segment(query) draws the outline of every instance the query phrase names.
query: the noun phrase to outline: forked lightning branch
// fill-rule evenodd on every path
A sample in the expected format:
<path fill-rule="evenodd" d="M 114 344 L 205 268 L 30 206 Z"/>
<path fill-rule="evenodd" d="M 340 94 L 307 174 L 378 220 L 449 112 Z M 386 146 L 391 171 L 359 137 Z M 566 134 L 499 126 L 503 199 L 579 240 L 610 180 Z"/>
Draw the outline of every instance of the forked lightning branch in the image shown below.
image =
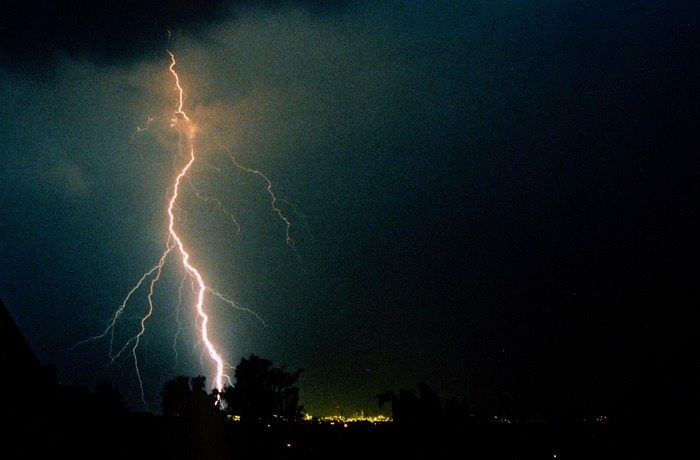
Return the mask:
<path fill-rule="evenodd" d="M 169 199 L 164 214 L 167 221 L 167 235 L 165 239 L 165 248 L 156 263 L 141 276 L 125 297 L 114 313 L 104 331 L 100 334 L 77 343 L 74 347 L 85 343 L 103 339 L 109 340 L 109 365 L 114 364 L 116 360 L 126 354 L 131 354 L 143 404 L 148 410 L 139 361 L 139 346 L 147 330 L 148 321 L 158 306 L 154 299 L 154 292 L 166 265 L 171 261 L 180 265 L 192 285 L 194 295 L 191 307 L 196 314 L 196 323 L 192 329 L 199 331 L 198 341 L 203 345 L 213 373 L 212 388 L 221 391 L 225 381 L 231 382 L 225 371 L 229 365 L 221 353 L 220 348 L 211 338 L 210 327 L 213 321 L 207 301 L 214 297 L 235 308 L 247 311 L 262 320 L 257 314 L 246 308 L 240 308 L 233 302 L 208 285 L 201 272 L 192 260 L 191 254 L 193 249 L 189 248 L 179 233 L 176 212 L 182 185 L 196 161 L 198 152 L 195 144 L 197 126 L 185 111 L 185 93 L 176 68 L 176 56 L 168 50 L 170 61 L 168 69 L 174 84 L 176 107 L 170 119 L 170 128 L 176 130 L 180 138 L 180 145 L 177 154 L 184 154 L 186 160 L 184 165 L 180 167 L 171 183 Z M 115 328 L 140 290 L 146 290 L 147 307 L 146 313 L 139 318 L 138 329 L 127 341 L 120 346 L 116 345 Z M 299 258 L 290 235 L 291 223 L 278 206 L 278 200 L 273 191 L 272 182 L 260 171 L 246 167 L 237 162 L 232 153 L 227 150 L 227 154 L 231 158 L 233 166 L 247 173 L 257 176 L 263 180 L 271 200 L 271 209 L 281 220 L 285 227 L 285 242 Z M 147 131 L 147 127 L 137 131 Z M 154 119 L 149 118 L 149 123 Z"/>

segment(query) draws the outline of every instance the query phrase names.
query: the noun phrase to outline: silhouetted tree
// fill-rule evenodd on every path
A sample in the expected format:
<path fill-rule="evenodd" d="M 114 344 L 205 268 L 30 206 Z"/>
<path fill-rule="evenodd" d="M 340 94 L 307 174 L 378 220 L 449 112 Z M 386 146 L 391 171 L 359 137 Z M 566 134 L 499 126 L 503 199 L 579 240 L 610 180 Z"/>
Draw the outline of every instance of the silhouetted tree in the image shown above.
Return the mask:
<path fill-rule="evenodd" d="M 219 411 L 217 404 L 217 391 L 207 393 L 205 389 L 206 379 L 204 376 L 189 378 L 185 376 L 179 376 L 166 382 L 161 393 L 162 398 L 161 407 L 163 415 L 168 416 L 198 417 L 216 415 Z"/>
<path fill-rule="evenodd" d="M 108 382 L 103 380 L 97 383 L 94 391 L 92 394 L 93 409 L 97 415 L 103 416 L 120 415 L 127 414 L 130 410 L 127 406 L 124 398 L 117 388 Z"/>
<path fill-rule="evenodd" d="M 398 394 L 392 390 L 377 395 L 379 407 L 391 402 L 392 416 L 395 423 L 404 427 L 435 426 L 448 424 L 453 426 L 466 424 L 470 419 L 469 404 L 459 402 L 455 399 L 443 399 L 424 382 L 418 382 L 417 387 L 418 393 L 413 389 L 405 389 L 399 390 Z"/>
<path fill-rule="evenodd" d="M 221 397 L 225 404 L 227 413 L 240 416 L 242 421 L 251 422 L 264 422 L 269 421 L 276 417 L 287 420 L 298 420 L 301 416 L 304 407 L 299 405 L 299 389 L 294 386 L 303 370 L 289 372 L 272 366 L 272 362 L 252 354 L 248 359 L 243 358 L 235 371 L 235 378 L 236 382 L 234 386 L 227 385 L 222 392 Z"/>

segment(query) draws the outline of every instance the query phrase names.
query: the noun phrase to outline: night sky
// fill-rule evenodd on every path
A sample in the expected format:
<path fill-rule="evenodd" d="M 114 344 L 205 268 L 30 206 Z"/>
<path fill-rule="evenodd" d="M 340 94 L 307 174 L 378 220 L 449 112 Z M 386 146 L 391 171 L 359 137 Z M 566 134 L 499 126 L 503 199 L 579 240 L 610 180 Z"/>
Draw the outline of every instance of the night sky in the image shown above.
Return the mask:
<path fill-rule="evenodd" d="M 376 394 L 426 384 L 442 396 L 464 400 L 491 413 L 524 416 L 590 412 L 620 414 L 686 403 L 699 365 L 695 351 L 700 301 L 700 160 L 700 16 L 693 1 L 280 1 L 3 2 L 0 8 L 0 296 L 42 363 L 55 364 L 63 384 L 93 386 L 103 378 L 116 385 L 133 409 L 158 412 L 163 382 L 179 375 L 211 377 L 211 366 L 193 325 L 192 286 L 173 251 L 152 294 L 155 308 L 134 359 L 129 345 L 147 308 L 148 281 L 131 296 L 111 335 L 101 336 L 133 287 L 159 260 L 167 245 L 166 208 L 174 179 L 185 158 L 177 133 L 170 125 L 179 97 L 169 70 L 171 50 L 185 95 L 184 110 L 198 128 L 195 141 L 197 159 L 181 187 L 176 211 L 178 229 L 211 290 L 206 298 L 212 336 L 230 366 L 253 353 L 291 371 L 300 369 L 301 404 L 313 415 L 381 413 Z"/>

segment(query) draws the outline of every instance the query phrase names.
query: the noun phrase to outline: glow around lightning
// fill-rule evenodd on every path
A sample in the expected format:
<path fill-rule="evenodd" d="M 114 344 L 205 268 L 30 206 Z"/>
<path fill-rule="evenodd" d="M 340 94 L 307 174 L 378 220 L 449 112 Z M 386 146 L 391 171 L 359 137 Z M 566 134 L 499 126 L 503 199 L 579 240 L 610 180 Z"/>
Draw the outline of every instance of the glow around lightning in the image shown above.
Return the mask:
<path fill-rule="evenodd" d="M 194 307 L 198 317 L 197 328 L 200 333 L 200 339 L 215 371 L 213 378 L 213 387 L 220 391 L 228 377 L 224 372 L 227 365 L 219 350 L 210 337 L 210 323 L 212 319 L 206 310 L 205 301 L 208 293 L 233 307 L 250 313 L 265 324 L 256 313 L 248 309 L 239 307 L 216 290 L 208 286 L 201 273 L 191 260 L 191 251 L 178 232 L 176 211 L 182 184 L 197 159 L 194 140 L 197 132 L 197 127 L 184 110 L 185 93 L 180 83 L 180 77 L 175 69 L 176 59 L 174 54 L 168 50 L 170 61 L 169 71 L 174 79 L 177 93 L 177 107 L 170 121 L 170 127 L 178 132 L 187 152 L 187 161 L 179 170 L 171 186 L 171 192 L 167 207 L 167 235 L 166 248 L 155 265 L 145 272 L 128 293 L 117 309 L 103 333 L 80 342 L 73 347 L 109 336 L 109 347 L 110 365 L 124 354 L 129 352 L 132 356 L 144 406 L 149 409 L 145 397 L 137 351 L 147 328 L 147 322 L 154 312 L 154 292 L 168 258 L 178 256 L 187 278 L 191 280 L 195 296 Z M 118 321 L 124 314 L 127 306 L 136 292 L 148 285 L 147 312 L 140 319 L 138 332 L 119 349 L 115 345 L 115 329 Z M 290 235 L 291 224 L 277 205 L 278 200 L 273 192 L 271 181 L 263 174 L 257 170 L 245 167 L 238 163 L 231 152 L 227 150 L 234 167 L 261 178 L 265 181 L 267 192 L 270 196 L 272 208 L 286 226 L 286 243 L 299 258 Z M 147 131 L 148 127 L 140 128 L 136 132 Z M 149 125 L 154 119 L 148 118 Z"/>

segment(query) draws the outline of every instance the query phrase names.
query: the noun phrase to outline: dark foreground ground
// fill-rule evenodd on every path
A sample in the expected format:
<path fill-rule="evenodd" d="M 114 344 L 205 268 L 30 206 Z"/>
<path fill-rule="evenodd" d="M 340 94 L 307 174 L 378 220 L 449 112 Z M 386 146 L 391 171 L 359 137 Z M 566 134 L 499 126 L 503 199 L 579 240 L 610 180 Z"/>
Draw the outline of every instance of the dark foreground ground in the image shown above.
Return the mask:
<path fill-rule="evenodd" d="M 145 416 L 130 416 L 123 419 L 96 420 L 43 419 L 9 425 L 3 430 L 0 459 L 37 458 L 144 458 L 201 460 L 218 459 L 331 459 L 384 458 L 393 460 L 410 459 L 621 459 L 650 458 L 691 458 L 698 452 L 679 448 L 683 433 L 665 430 L 662 426 L 617 426 L 613 423 L 552 423 L 474 424 L 458 429 L 430 424 L 416 429 L 402 429 L 392 423 L 353 422 L 348 425 L 310 422 L 251 427 L 224 420 L 187 420 Z"/>

